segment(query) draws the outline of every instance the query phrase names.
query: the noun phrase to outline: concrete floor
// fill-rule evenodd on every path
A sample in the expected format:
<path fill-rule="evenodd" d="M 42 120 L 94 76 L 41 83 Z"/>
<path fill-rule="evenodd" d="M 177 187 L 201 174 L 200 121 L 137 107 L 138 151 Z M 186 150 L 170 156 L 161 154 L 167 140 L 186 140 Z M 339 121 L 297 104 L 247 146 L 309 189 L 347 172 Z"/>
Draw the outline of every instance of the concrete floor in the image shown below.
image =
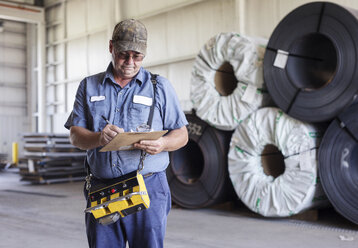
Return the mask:
<path fill-rule="evenodd" d="M 254 247 L 276 248 L 285 247 L 305 248 L 312 247 L 343 247 L 358 247 L 358 226 L 351 223 L 337 214 L 331 209 L 320 211 L 320 217 L 318 221 L 305 221 L 293 219 L 274 219 L 264 218 L 252 213 L 243 207 L 235 207 L 228 210 L 222 206 L 229 206 L 224 204 L 214 208 L 195 210 L 188 210 L 174 207 L 169 215 L 165 248 L 211 248 L 218 247 L 222 248 L 239 247 L 249 248 Z M 85 234 L 83 209 L 85 205 L 82 192 L 82 182 L 67 183 L 44 185 L 33 185 L 21 182 L 18 174 L 13 171 L 0 171 L 0 247 L 13 248 L 48 248 L 77 248 L 88 247 Z"/>

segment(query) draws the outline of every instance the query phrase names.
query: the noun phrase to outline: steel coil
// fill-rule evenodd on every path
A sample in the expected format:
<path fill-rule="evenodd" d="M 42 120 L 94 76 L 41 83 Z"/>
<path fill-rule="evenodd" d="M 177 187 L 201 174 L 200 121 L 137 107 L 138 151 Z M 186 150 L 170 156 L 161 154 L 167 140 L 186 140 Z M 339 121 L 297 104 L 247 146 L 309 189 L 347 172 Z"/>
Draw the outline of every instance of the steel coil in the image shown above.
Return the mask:
<path fill-rule="evenodd" d="M 167 175 L 173 202 L 182 207 L 189 208 L 198 208 L 207 207 L 220 202 L 228 198 L 233 192 L 232 186 L 228 175 L 227 166 L 227 154 L 232 132 L 218 130 L 208 125 L 208 124 L 192 114 L 187 114 L 186 116 L 189 123 L 188 129 L 189 133 L 189 141 L 186 146 L 176 151 L 170 153 L 170 164 L 167 170 Z"/>
<path fill-rule="evenodd" d="M 332 122 L 325 133 L 320 147 L 318 156 L 319 160 L 319 171 L 322 185 L 325 192 L 331 203 L 338 212 L 343 216 L 358 225 L 358 139 L 358 102 L 352 105 Z"/>
<path fill-rule="evenodd" d="M 231 181 L 240 200 L 251 210 L 263 216 L 272 217 L 285 217 L 299 213 L 310 208 L 323 206 L 327 204 L 327 199 L 324 194 L 318 179 L 316 153 L 319 143 L 321 135 L 321 130 L 314 125 L 297 120 L 285 114 L 279 108 L 262 108 L 253 113 L 238 126 L 232 136 L 230 148 L 228 156 L 229 160 L 228 165 Z M 264 160 L 270 160 L 274 159 L 274 154 L 267 153 L 266 149 L 268 145 L 272 145 L 277 148 L 281 155 L 281 161 L 277 159 L 274 164 L 273 169 L 277 171 L 279 169 L 282 173 L 272 174 L 268 174 L 264 167 Z M 285 169 L 281 170 L 282 163 Z"/>
<path fill-rule="evenodd" d="M 315 122 L 329 121 L 339 114 L 342 110 L 350 105 L 358 90 L 358 11 L 346 8 L 333 3 L 325 2 L 312 2 L 297 8 L 284 17 L 275 29 L 270 38 L 264 58 L 264 77 L 269 93 L 278 107 L 291 116 L 302 121 Z"/>
<path fill-rule="evenodd" d="M 240 122 L 253 112 L 259 108 L 271 104 L 271 99 L 265 87 L 263 77 L 263 58 L 267 41 L 262 39 L 255 39 L 230 32 L 228 33 L 221 33 L 211 38 L 201 49 L 196 58 L 192 68 L 190 98 L 197 115 L 200 118 L 216 128 L 222 130 L 234 130 Z"/>

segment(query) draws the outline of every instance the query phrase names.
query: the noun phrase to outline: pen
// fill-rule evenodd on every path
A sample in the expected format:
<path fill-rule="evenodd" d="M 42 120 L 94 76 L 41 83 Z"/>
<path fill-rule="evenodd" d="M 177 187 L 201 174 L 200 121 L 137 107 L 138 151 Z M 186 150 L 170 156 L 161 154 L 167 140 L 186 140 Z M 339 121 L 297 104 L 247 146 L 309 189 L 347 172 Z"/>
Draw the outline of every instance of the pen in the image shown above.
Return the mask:
<path fill-rule="evenodd" d="M 101 117 L 105 120 L 108 125 L 110 125 L 112 124 L 108 121 L 110 120 L 107 120 L 102 114 Z"/>

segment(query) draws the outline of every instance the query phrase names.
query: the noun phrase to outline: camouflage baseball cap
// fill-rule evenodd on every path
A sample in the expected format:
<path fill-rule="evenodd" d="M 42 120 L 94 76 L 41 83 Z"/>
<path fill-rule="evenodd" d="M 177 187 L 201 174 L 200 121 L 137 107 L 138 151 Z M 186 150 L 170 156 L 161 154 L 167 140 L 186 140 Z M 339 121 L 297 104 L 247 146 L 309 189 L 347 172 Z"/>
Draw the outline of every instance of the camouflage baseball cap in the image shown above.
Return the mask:
<path fill-rule="evenodd" d="M 115 26 L 112 37 L 112 42 L 114 47 L 117 52 L 129 51 L 130 50 L 135 51 L 141 53 L 145 55 L 147 46 L 147 32 L 146 28 L 143 23 L 137 20 L 131 19 L 127 19 L 129 20 L 124 20 L 120 22 Z"/>

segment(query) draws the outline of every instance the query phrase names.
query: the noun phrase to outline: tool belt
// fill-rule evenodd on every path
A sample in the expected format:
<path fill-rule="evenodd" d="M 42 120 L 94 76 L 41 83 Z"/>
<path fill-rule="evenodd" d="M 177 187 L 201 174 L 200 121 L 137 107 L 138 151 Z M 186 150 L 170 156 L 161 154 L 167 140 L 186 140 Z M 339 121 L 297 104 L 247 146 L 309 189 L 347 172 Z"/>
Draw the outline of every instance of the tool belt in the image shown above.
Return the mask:
<path fill-rule="evenodd" d="M 95 219 L 100 223 L 104 225 L 112 224 L 122 217 L 147 209 L 150 205 L 150 201 L 143 177 L 140 173 L 144 166 L 144 160 L 146 156 L 145 152 L 141 151 L 140 161 L 138 170 L 132 172 L 117 178 L 107 180 L 103 180 L 99 183 L 92 186 L 91 183 L 92 174 L 90 172 L 87 160 L 85 162 L 87 170 L 86 185 L 86 189 L 88 192 L 88 201 L 90 202 L 90 206 L 83 211 L 86 213 L 92 213 Z M 153 86 L 154 93 L 153 100 L 148 119 L 147 125 L 150 129 L 152 122 L 155 104 L 156 86 L 156 79 L 157 75 L 151 73 L 151 79 Z"/>

